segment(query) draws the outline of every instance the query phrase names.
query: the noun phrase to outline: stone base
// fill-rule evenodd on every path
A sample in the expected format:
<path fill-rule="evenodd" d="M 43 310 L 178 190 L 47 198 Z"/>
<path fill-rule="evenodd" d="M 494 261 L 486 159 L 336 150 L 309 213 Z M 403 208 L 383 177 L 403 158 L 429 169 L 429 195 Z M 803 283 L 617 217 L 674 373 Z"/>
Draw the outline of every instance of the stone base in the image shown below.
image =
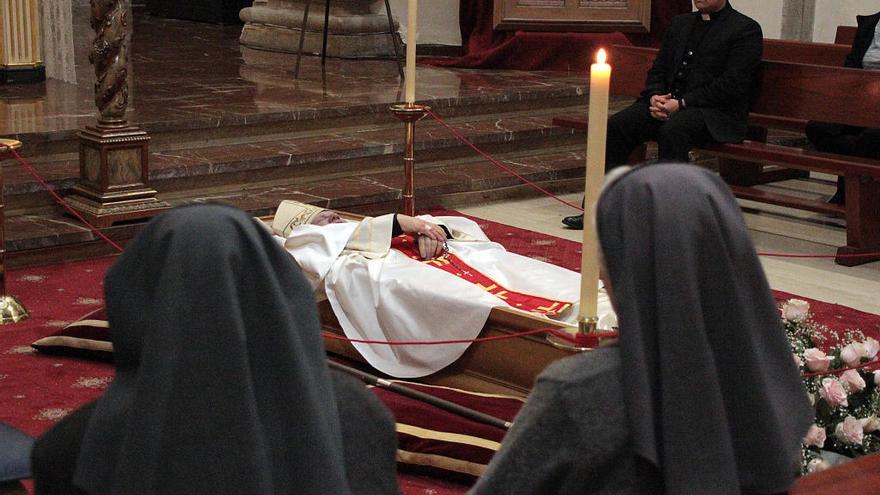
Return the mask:
<path fill-rule="evenodd" d="M 171 207 L 168 203 L 154 198 L 109 202 L 97 202 L 77 194 L 64 198 L 67 203 L 90 223 L 97 228 L 106 228 L 117 222 L 135 220 L 152 217 Z"/>
<path fill-rule="evenodd" d="M 388 33 L 389 26 L 386 14 L 375 14 L 335 16 L 331 7 L 329 26 L 327 56 L 345 58 L 394 58 L 394 49 L 391 37 Z M 292 53 L 296 53 L 299 45 L 300 31 L 303 14 L 301 10 L 281 10 L 262 7 L 253 7 L 242 10 L 241 17 L 245 22 L 240 39 L 241 44 L 252 48 Z M 322 8 L 310 8 L 305 37 L 303 54 L 319 54 L 321 50 L 324 15 Z M 398 25 L 395 21 L 395 36 L 400 47 L 400 40 L 397 31 Z"/>
<path fill-rule="evenodd" d="M 35 67 L 26 67 L 22 68 L 12 67 L 6 67 L 0 68 L 0 84 L 19 84 L 44 82 L 46 78 L 45 66 L 40 65 Z"/>
<path fill-rule="evenodd" d="M 73 194 L 65 200 L 96 227 L 106 227 L 116 222 L 150 217 L 169 207 L 167 203 L 155 199 L 156 191 L 149 187 L 148 145 L 151 137 L 140 128 L 121 122 L 117 124 L 101 124 L 87 127 L 79 133 L 80 155 L 80 181 L 73 189 Z"/>

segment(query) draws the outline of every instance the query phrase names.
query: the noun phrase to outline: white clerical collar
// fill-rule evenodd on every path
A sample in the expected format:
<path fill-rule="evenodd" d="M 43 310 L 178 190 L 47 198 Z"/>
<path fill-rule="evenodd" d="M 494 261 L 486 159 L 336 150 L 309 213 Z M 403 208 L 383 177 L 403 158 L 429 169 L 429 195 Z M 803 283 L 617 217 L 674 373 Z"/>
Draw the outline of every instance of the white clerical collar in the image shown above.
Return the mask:
<path fill-rule="evenodd" d="M 701 19 L 704 21 L 708 21 L 711 19 L 711 15 L 707 13 L 701 13 Z"/>

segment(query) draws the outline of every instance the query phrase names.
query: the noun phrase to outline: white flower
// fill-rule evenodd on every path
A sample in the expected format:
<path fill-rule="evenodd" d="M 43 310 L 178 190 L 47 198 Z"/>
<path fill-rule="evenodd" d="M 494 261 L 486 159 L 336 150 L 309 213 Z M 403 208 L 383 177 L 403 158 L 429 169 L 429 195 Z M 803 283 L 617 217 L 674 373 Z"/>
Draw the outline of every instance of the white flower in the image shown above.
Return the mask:
<path fill-rule="evenodd" d="M 859 419 L 861 425 L 864 433 L 870 433 L 879 429 L 880 429 L 880 419 L 875 415 L 873 415 L 868 417 Z"/>
<path fill-rule="evenodd" d="M 860 445 L 864 438 L 864 432 L 861 422 L 853 416 L 847 416 L 844 420 L 836 425 L 835 432 L 835 437 L 842 442 L 856 445 Z"/>
<path fill-rule="evenodd" d="M 826 431 L 824 427 L 820 427 L 814 423 L 810 427 L 806 435 L 802 441 L 803 444 L 807 446 L 814 446 L 820 448 L 824 447 L 824 445 L 826 438 Z"/>
<path fill-rule="evenodd" d="M 865 352 L 865 348 L 864 344 L 857 342 L 852 342 L 843 348 L 840 353 L 841 360 L 849 366 L 854 366 L 859 364 L 863 355 Z"/>
<path fill-rule="evenodd" d="M 848 407 L 847 393 L 842 384 L 836 378 L 823 378 L 819 390 L 819 394 L 832 408 L 840 406 Z"/>
<path fill-rule="evenodd" d="M 880 386 L 880 370 L 878 370 L 873 373 L 874 378 L 874 384 L 878 386 Z"/>
<path fill-rule="evenodd" d="M 870 361 L 874 359 L 880 351 L 880 343 L 875 338 L 869 337 L 863 342 L 864 348 L 864 352 L 862 356 Z"/>
<path fill-rule="evenodd" d="M 840 375 L 840 380 L 847 392 L 852 393 L 859 392 L 865 389 L 866 383 L 858 372 L 857 370 L 848 370 Z"/>
<path fill-rule="evenodd" d="M 781 312 L 782 318 L 786 320 L 797 321 L 803 321 L 809 316 L 809 304 L 807 301 L 796 299 L 790 299 L 782 305 Z"/>
<path fill-rule="evenodd" d="M 797 367 L 799 368 L 803 367 L 804 363 L 803 359 L 796 353 L 793 353 L 793 359 Z"/>
<path fill-rule="evenodd" d="M 804 351 L 803 355 L 807 368 L 812 372 L 818 372 L 827 370 L 829 368 L 831 361 L 831 357 L 827 356 L 824 352 L 816 348 L 811 348 Z"/>

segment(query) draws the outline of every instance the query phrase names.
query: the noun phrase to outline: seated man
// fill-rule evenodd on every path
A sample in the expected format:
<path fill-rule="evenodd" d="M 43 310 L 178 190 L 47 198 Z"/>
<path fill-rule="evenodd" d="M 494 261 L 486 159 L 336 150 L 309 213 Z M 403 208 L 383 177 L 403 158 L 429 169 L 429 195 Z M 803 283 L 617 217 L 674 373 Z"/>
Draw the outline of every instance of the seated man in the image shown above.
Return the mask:
<path fill-rule="evenodd" d="M 287 200 L 280 205 L 272 225 L 273 232 L 297 261 L 314 287 L 323 289 L 345 333 L 349 338 L 384 341 L 421 341 L 471 339 L 477 336 L 494 307 L 505 306 L 521 311 L 570 322 L 576 319 L 580 282 L 579 273 L 508 252 L 500 245 L 489 240 L 475 222 L 462 217 L 416 218 L 400 215 L 385 215 L 349 223 L 333 212 Z M 408 378 L 431 374 L 454 362 L 468 348 L 467 344 L 434 346 L 414 345 L 396 346 L 354 343 L 355 347 L 372 366 L 389 375 Z M 610 304 L 605 294 L 600 293 L 599 316 L 611 314 Z M 395 232 L 395 217 L 400 229 Z"/>
<path fill-rule="evenodd" d="M 696 11 L 675 17 L 666 32 L 639 99 L 629 107 L 611 116 L 608 121 L 606 145 L 606 170 L 625 164 L 633 150 L 646 141 L 657 140 L 659 160 L 687 162 L 690 149 L 712 142 L 729 143 L 740 142 L 745 138 L 749 105 L 754 93 L 763 48 L 761 27 L 757 22 L 734 9 L 727 0 L 693 0 Z M 572 229 L 583 229 L 583 214 L 563 217 L 562 223 Z"/>

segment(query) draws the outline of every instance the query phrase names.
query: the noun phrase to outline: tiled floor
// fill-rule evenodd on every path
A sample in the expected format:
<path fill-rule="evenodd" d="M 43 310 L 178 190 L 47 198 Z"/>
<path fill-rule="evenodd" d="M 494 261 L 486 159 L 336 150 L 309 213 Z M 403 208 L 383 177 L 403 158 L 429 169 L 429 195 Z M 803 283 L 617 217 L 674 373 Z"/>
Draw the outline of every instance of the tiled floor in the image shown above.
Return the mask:
<path fill-rule="evenodd" d="M 832 259 L 802 259 L 762 257 L 762 262 L 772 288 L 824 301 L 837 303 L 880 315 L 880 261 L 854 267 L 837 266 Z M 845 232 L 840 220 L 830 220 L 820 215 L 743 202 L 746 221 L 759 252 L 813 254 L 834 255 L 837 246 L 845 243 Z M 574 213 L 571 209 L 549 198 L 544 197 L 510 202 L 499 202 L 460 209 L 463 213 L 551 235 L 579 241 L 582 237 L 581 231 L 567 230 L 560 222 L 561 218 Z M 834 191 L 830 181 L 820 182 L 815 180 L 808 183 L 804 181 L 791 181 L 778 187 L 792 187 L 801 189 L 818 188 L 824 195 Z M 562 195 L 568 202 L 580 202 L 580 194 Z"/>

